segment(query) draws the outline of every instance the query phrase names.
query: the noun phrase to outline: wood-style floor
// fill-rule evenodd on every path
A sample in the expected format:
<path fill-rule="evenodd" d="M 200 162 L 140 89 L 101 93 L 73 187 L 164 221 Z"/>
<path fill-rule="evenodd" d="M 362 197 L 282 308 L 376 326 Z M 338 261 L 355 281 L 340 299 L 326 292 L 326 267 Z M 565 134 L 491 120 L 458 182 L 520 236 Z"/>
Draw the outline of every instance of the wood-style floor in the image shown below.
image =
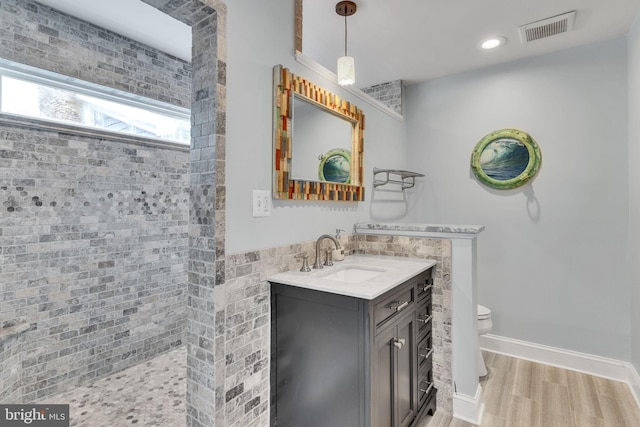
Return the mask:
<path fill-rule="evenodd" d="M 484 393 L 485 408 L 481 426 L 486 427 L 640 427 L 640 411 L 631 393 L 627 384 L 498 354 L 483 352 L 489 375 L 481 381 Z M 452 419 L 450 415 L 437 411 L 435 417 L 428 417 L 420 427 L 472 427 L 472 424 L 456 419 Z"/>

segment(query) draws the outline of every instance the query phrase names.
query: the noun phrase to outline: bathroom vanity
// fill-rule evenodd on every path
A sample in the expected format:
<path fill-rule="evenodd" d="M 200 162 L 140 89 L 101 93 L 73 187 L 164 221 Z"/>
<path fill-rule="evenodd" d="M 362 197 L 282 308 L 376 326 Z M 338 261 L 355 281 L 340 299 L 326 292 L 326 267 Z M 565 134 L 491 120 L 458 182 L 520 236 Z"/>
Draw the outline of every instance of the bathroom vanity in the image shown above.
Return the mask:
<path fill-rule="evenodd" d="M 270 277 L 272 312 L 271 369 L 271 425 L 281 427 L 325 427 L 329 426 L 390 427 L 406 427 L 416 425 L 424 413 L 434 413 L 436 404 L 436 390 L 433 385 L 431 332 L 432 318 L 431 298 L 433 261 L 402 258 L 359 255 L 348 257 L 344 262 L 312 272 L 287 272 Z"/>

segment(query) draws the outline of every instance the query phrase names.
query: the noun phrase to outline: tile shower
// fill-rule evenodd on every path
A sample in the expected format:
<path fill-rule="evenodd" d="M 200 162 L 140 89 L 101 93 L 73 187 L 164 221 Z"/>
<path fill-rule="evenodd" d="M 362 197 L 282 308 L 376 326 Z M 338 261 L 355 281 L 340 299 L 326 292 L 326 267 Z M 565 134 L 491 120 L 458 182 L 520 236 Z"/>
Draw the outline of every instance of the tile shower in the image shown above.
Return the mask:
<path fill-rule="evenodd" d="M 185 266 L 188 253 L 189 148 L 165 144 L 155 144 L 133 137 L 90 136 L 73 130 L 41 128 L 36 122 L 3 117 L 0 126 L 0 317 L 2 360 L 0 401 L 33 401 L 132 365 L 184 343 L 187 322 L 186 313 Z M 105 86 L 188 107 L 191 99 L 191 64 L 33 2 L 18 0 L 0 2 L 0 58 L 80 78 Z"/>

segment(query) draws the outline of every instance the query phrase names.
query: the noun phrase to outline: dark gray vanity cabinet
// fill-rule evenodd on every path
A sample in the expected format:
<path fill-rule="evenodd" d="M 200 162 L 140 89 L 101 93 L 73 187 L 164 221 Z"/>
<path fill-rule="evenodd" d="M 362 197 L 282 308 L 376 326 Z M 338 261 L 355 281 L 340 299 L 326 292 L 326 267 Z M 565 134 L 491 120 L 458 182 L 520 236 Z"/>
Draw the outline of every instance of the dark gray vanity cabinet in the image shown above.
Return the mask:
<path fill-rule="evenodd" d="M 373 300 L 368 300 L 275 283 L 271 284 L 272 321 L 271 352 L 271 425 L 280 427 L 414 427 L 424 412 L 435 412 L 436 390 L 433 386 L 431 336 L 431 269 L 421 273 Z"/>

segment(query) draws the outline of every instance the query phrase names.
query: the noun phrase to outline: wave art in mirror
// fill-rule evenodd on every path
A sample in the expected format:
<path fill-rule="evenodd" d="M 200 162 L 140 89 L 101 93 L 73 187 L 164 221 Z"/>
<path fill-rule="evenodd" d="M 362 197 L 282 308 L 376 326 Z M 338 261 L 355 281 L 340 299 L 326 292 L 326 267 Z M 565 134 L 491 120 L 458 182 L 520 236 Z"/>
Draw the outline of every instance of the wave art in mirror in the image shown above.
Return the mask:
<path fill-rule="evenodd" d="M 359 108 L 334 94 L 292 73 L 287 69 L 279 65 L 274 68 L 274 135 L 273 139 L 274 153 L 274 170 L 273 197 L 280 199 L 311 200 L 358 201 L 364 200 L 363 174 L 364 114 Z"/>

